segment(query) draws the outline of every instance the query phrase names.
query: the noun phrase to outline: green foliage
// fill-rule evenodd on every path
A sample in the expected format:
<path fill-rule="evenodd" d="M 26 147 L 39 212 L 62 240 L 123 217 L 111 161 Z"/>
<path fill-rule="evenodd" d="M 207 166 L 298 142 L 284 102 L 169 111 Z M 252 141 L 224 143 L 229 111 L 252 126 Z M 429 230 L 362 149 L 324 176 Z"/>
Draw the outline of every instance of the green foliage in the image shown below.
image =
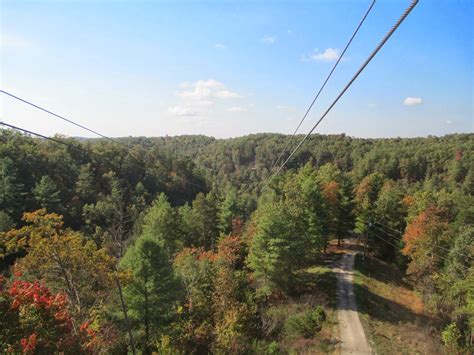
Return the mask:
<path fill-rule="evenodd" d="M 158 340 L 172 320 L 176 313 L 175 303 L 178 299 L 180 285 L 175 275 L 169 259 L 159 242 L 154 238 L 146 234 L 137 238 L 134 244 L 128 248 L 120 263 L 121 269 L 131 273 L 131 280 L 123 288 L 123 292 L 131 320 L 139 346 L 143 351 L 148 352 L 153 349 L 156 340 Z"/>
<path fill-rule="evenodd" d="M 161 193 L 155 200 L 152 205 L 143 218 L 143 227 L 142 225 L 143 234 L 158 241 L 166 253 L 171 256 L 183 247 L 184 239 L 181 229 L 181 222 L 179 218 L 180 217 L 176 210 L 171 207 L 165 194 Z"/>
<path fill-rule="evenodd" d="M 19 213 L 19 209 L 22 204 L 22 196 L 23 185 L 18 180 L 17 175 L 17 171 L 12 160 L 8 158 L 4 158 L 0 160 L 0 209 L 5 211 L 8 213 L 15 215 Z"/>
<path fill-rule="evenodd" d="M 99 337 L 115 343 L 115 348 L 104 340 L 103 352 L 123 351 L 124 325 L 120 320 L 118 329 L 104 315 L 103 309 L 117 301 L 115 290 L 100 288 L 100 277 L 105 271 L 89 272 L 92 257 L 97 251 L 116 261 L 129 271 L 118 273 L 124 283 L 132 320 L 133 332 L 142 351 L 242 353 L 251 350 L 252 339 L 261 338 L 256 347 L 271 354 L 286 347 L 261 334 L 264 326 L 255 320 L 256 309 L 265 308 L 273 297 L 284 297 L 293 292 L 294 277 L 307 265 L 320 257 L 331 237 L 341 240 L 353 230 L 368 237 L 370 250 L 386 261 L 396 263 L 418 278 L 415 286 L 423 296 L 427 310 L 444 324 L 455 323 L 461 337 L 457 340 L 460 351 L 466 351 L 473 328 L 472 225 L 474 221 L 474 203 L 473 134 L 409 139 L 360 139 L 339 135 L 311 135 L 283 171 L 262 190 L 262 184 L 279 152 L 286 144 L 288 137 L 276 134 L 259 134 L 230 139 L 217 139 L 200 136 L 120 139 L 133 150 L 102 139 L 81 140 L 59 137 L 85 149 L 81 150 L 1 130 L 0 139 L 0 228 L 4 237 L 13 226 L 26 227 L 20 216 L 41 206 L 64 215 L 60 227 L 49 229 L 47 221 L 35 228 L 44 232 L 27 257 L 31 232 L 0 240 L 0 252 L 9 254 L 0 262 L 2 270 L 15 261 L 29 270 L 24 277 L 42 277 L 52 290 L 65 290 L 65 276 L 57 276 L 59 261 L 51 262 L 53 245 L 68 264 L 66 270 L 77 278 L 85 313 L 94 314 L 94 328 L 105 333 Z M 287 320 L 292 333 L 305 334 L 312 317 L 295 317 L 306 310 L 298 309 L 293 320 Z M 174 293 L 175 272 L 179 274 L 185 291 L 183 303 Z M 275 322 L 284 327 L 286 316 Z M 242 232 L 244 243 L 234 240 Z M 439 212 L 426 214 L 433 205 Z M 100 304 L 90 301 L 95 295 Z M 70 298 L 74 304 L 74 286 Z M 145 302 L 152 308 L 145 312 Z M 170 263 L 174 257 L 174 270 Z"/>
<path fill-rule="evenodd" d="M 48 176 L 44 174 L 33 190 L 34 196 L 36 200 L 41 208 L 45 208 L 51 212 L 58 212 L 60 209 L 60 192 L 57 187 L 53 180 Z"/>
<path fill-rule="evenodd" d="M 0 233 L 3 232 L 5 232 L 11 229 L 14 225 L 13 219 L 4 211 L 1 211 L 0 209 Z"/>
<path fill-rule="evenodd" d="M 207 249 L 212 249 L 215 245 L 219 234 L 218 227 L 217 202 L 215 197 L 212 193 L 205 195 L 199 192 L 192 204 L 192 212 L 190 216 L 190 220 L 186 223 L 192 227 L 192 233 L 191 242 L 193 246 L 201 246 Z"/>
<path fill-rule="evenodd" d="M 292 338 L 297 338 L 301 337 L 306 338 L 310 338 L 314 336 L 316 332 L 320 331 L 323 323 L 326 319 L 326 315 L 323 308 L 320 306 L 312 310 L 307 310 L 303 312 L 290 316 L 286 321 L 284 325 L 284 332 L 287 337 Z"/>
<path fill-rule="evenodd" d="M 443 330 L 442 334 L 442 338 L 443 342 L 447 349 L 449 353 L 454 354 L 458 353 L 459 351 L 459 341 L 461 338 L 461 334 L 455 323 L 451 323 Z"/>

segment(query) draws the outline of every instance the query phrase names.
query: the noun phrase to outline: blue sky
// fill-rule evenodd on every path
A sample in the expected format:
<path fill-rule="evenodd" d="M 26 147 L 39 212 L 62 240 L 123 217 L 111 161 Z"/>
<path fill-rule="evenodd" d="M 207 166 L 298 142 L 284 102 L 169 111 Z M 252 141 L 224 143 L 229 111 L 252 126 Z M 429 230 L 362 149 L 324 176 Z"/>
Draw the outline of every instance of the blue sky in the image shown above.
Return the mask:
<path fill-rule="evenodd" d="M 1 34 L 0 51 L 0 87 L 77 121 L 104 134 L 112 136 L 155 136 L 189 134 L 203 134 L 223 138 L 261 132 L 291 133 L 296 126 L 369 4 L 371 0 L 269 1 L 4 1 L 0 3 Z M 474 7 L 472 0 L 452 1 L 421 0 L 416 8 L 319 127 L 317 133 L 343 133 L 359 137 L 410 137 L 473 131 L 473 19 Z M 364 25 L 301 130 L 305 134 L 404 10 L 410 1 L 378 0 Z M 75 136 L 92 136 L 86 132 L 2 95 L 0 99 L 0 116 L 3 121 L 49 135 L 59 133 Z"/>

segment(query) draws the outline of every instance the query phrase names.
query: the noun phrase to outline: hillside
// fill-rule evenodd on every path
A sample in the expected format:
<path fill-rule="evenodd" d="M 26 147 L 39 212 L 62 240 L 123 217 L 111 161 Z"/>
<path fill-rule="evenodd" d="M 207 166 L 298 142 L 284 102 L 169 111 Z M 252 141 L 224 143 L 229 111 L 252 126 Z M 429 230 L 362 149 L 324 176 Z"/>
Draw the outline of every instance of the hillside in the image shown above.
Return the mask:
<path fill-rule="evenodd" d="M 0 342 L 5 352 L 33 348 L 48 352 L 74 349 L 83 353 L 138 351 L 172 353 L 314 353 L 335 351 L 349 343 L 337 329 L 342 326 L 337 305 L 335 264 L 346 251 L 344 241 L 355 235 L 369 257 L 362 264 L 357 256 L 355 290 L 365 332 L 377 351 L 428 352 L 441 346 L 447 353 L 468 352 L 471 346 L 474 239 L 474 172 L 473 168 L 474 134 L 406 139 L 361 139 L 344 136 L 314 135 L 280 174 L 267 181 L 271 167 L 289 137 L 272 133 L 221 140 L 200 136 L 120 139 L 121 145 L 107 140 L 78 140 L 56 137 L 58 141 L 40 140 L 5 130 L 0 134 L 0 320 Z"/>

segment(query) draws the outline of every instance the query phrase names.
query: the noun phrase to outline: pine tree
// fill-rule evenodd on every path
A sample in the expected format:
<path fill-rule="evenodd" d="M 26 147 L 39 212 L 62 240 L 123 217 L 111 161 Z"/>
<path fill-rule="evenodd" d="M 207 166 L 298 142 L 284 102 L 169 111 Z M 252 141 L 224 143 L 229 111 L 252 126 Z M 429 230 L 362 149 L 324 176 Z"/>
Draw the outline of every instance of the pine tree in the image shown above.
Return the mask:
<path fill-rule="evenodd" d="M 44 175 L 36 185 L 33 191 L 36 200 L 40 206 L 40 207 L 45 208 L 50 212 L 57 212 L 61 210 L 60 202 L 61 202 L 60 196 L 60 192 L 52 179 L 48 175 Z"/>
<path fill-rule="evenodd" d="M 175 276 L 169 256 L 154 237 L 144 234 L 137 238 L 134 244 L 128 248 L 120 263 L 120 269 L 129 271 L 133 279 L 123 287 L 123 292 L 132 325 L 138 336 L 138 343 L 143 353 L 148 354 L 155 350 L 154 346 L 173 318 L 175 312 L 173 305 L 178 299 L 180 284 Z"/>
<path fill-rule="evenodd" d="M 17 215 L 21 214 L 23 185 L 18 181 L 17 172 L 11 159 L 6 157 L 0 161 L 0 209 L 5 211 L 16 218 Z"/>
<path fill-rule="evenodd" d="M 143 234 L 157 241 L 167 254 L 171 256 L 178 250 L 182 248 L 184 236 L 181 230 L 181 222 L 177 213 L 170 204 L 165 194 L 161 193 L 155 200 L 143 219 Z"/>

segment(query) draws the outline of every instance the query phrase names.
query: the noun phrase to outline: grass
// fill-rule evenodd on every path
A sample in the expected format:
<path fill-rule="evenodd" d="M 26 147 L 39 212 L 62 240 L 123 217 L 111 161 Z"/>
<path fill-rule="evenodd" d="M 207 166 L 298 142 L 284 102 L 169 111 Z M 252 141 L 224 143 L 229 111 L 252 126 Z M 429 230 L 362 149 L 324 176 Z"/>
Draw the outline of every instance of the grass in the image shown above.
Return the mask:
<path fill-rule="evenodd" d="M 363 258 L 360 254 L 356 256 L 355 265 L 354 290 L 356 295 L 358 308 L 361 316 L 361 321 L 372 346 L 378 354 L 443 354 L 441 342 L 434 328 L 430 326 L 430 320 L 423 313 L 423 304 L 419 296 L 404 281 L 399 271 L 393 266 L 371 257 Z"/>
<path fill-rule="evenodd" d="M 314 265 L 299 272 L 295 276 L 294 296 L 283 299 L 280 303 L 271 305 L 265 312 L 263 319 L 267 342 L 274 341 L 278 343 L 279 353 L 288 354 L 329 354 L 335 351 L 337 340 L 335 332 L 337 328 L 336 296 L 337 288 L 337 277 L 329 266 L 331 259 L 334 255 L 330 254 L 318 261 Z M 324 310 L 324 319 L 315 321 L 314 315 Z M 270 353 L 267 349 L 266 353 Z"/>

